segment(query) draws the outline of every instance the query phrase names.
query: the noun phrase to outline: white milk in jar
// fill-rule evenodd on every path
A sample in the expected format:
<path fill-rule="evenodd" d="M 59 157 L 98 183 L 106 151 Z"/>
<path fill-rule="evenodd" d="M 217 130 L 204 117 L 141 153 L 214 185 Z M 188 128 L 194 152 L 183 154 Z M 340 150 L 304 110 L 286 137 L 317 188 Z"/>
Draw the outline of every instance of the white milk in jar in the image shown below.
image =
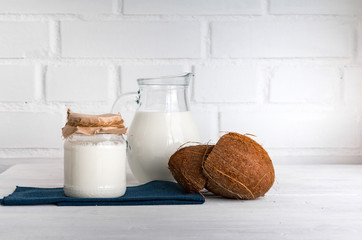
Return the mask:
<path fill-rule="evenodd" d="M 109 134 L 99 134 L 94 136 L 78 135 L 71 136 L 64 144 L 64 191 L 67 196 L 82 198 L 109 198 L 122 196 L 125 192 L 126 188 L 126 145 L 121 136 Z"/>
<path fill-rule="evenodd" d="M 68 109 L 68 120 L 65 126 L 62 130 L 65 140 L 64 145 L 64 194 L 70 197 L 85 198 L 113 198 L 123 196 L 126 190 L 126 142 L 122 134 L 126 134 L 126 129 L 123 123 L 123 120 L 120 114 L 85 115 L 87 114 L 72 113 Z"/>
<path fill-rule="evenodd" d="M 135 116 L 130 127 L 128 135 L 128 160 L 133 173 L 139 182 L 143 183 L 155 180 L 165 180 L 174 181 L 171 173 L 168 168 L 168 162 L 171 155 L 183 144 L 190 141 L 193 142 L 200 142 L 198 131 L 191 112 L 187 111 L 181 112 L 136 112 Z"/>

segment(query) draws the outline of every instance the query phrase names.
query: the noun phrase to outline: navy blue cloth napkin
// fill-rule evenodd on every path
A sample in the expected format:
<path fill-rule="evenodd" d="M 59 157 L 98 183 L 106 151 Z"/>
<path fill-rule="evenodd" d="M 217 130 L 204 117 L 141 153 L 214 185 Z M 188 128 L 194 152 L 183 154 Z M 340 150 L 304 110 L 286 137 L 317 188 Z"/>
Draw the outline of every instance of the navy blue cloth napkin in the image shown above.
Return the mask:
<path fill-rule="evenodd" d="M 165 205 L 188 204 L 202 204 L 205 200 L 199 193 L 189 194 L 185 192 L 179 184 L 173 182 L 161 181 L 153 181 L 143 185 L 131 187 L 128 187 L 124 196 L 117 198 L 73 198 L 65 196 L 63 188 L 44 188 L 22 187 L 17 186 L 14 192 L 0 201 L 2 205 L 30 205 L 51 204 L 55 204 L 59 206 L 112 206 L 129 205 Z"/>

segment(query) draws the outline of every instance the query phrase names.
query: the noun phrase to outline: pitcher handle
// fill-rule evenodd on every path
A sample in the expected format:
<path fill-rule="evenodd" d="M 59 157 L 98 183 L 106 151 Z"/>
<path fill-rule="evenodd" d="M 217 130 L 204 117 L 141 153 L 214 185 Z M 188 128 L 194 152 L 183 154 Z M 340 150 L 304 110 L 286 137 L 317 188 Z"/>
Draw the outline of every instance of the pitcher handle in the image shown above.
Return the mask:
<path fill-rule="evenodd" d="M 123 118 L 125 122 L 125 125 L 129 127 L 130 124 L 133 118 L 133 115 L 131 119 L 130 117 L 131 116 L 126 113 L 135 113 L 139 105 L 139 91 L 137 92 L 132 92 L 121 94 L 117 100 L 115 102 L 112 107 L 112 113 L 121 113 Z"/>

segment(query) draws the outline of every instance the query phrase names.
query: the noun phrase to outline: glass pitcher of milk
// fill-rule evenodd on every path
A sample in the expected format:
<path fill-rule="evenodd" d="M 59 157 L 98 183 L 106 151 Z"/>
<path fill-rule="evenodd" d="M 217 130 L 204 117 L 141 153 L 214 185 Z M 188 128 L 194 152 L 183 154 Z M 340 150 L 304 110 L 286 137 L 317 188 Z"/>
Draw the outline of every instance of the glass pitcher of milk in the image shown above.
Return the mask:
<path fill-rule="evenodd" d="M 163 180 L 174 181 L 173 177 L 168 168 L 168 162 L 171 155 L 182 145 L 188 142 L 200 142 L 199 134 L 192 115 L 189 108 L 188 93 L 188 87 L 193 74 L 188 73 L 183 75 L 157 78 L 148 78 L 138 79 L 139 91 L 136 93 L 127 93 L 120 96 L 113 106 L 113 112 L 123 112 L 126 107 L 130 108 L 130 102 L 135 102 L 136 112 L 129 128 L 127 139 L 127 156 L 130 167 L 136 179 L 141 183 L 145 183 L 154 180 Z"/>

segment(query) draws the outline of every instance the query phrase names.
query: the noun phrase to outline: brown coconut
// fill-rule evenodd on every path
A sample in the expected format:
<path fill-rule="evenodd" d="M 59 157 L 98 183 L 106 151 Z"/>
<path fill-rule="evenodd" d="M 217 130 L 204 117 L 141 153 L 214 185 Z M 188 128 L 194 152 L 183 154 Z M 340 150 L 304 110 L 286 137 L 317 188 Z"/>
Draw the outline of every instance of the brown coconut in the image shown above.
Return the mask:
<path fill-rule="evenodd" d="M 272 162 L 268 154 L 261 145 L 247 136 L 231 132 L 221 137 L 207 158 L 204 159 L 202 168 L 204 176 L 208 179 L 206 185 L 207 189 L 214 193 L 228 198 L 245 199 L 254 199 L 264 195 L 270 189 L 274 182 L 275 175 Z"/>
<path fill-rule="evenodd" d="M 185 147 L 177 151 L 171 156 L 168 164 L 171 172 L 176 181 L 188 192 L 191 193 L 199 192 L 205 187 L 206 183 L 206 178 L 202 172 L 202 165 L 203 161 L 209 154 L 212 150 L 214 146 L 210 145 L 199 145 L 193 146 Z"/>

